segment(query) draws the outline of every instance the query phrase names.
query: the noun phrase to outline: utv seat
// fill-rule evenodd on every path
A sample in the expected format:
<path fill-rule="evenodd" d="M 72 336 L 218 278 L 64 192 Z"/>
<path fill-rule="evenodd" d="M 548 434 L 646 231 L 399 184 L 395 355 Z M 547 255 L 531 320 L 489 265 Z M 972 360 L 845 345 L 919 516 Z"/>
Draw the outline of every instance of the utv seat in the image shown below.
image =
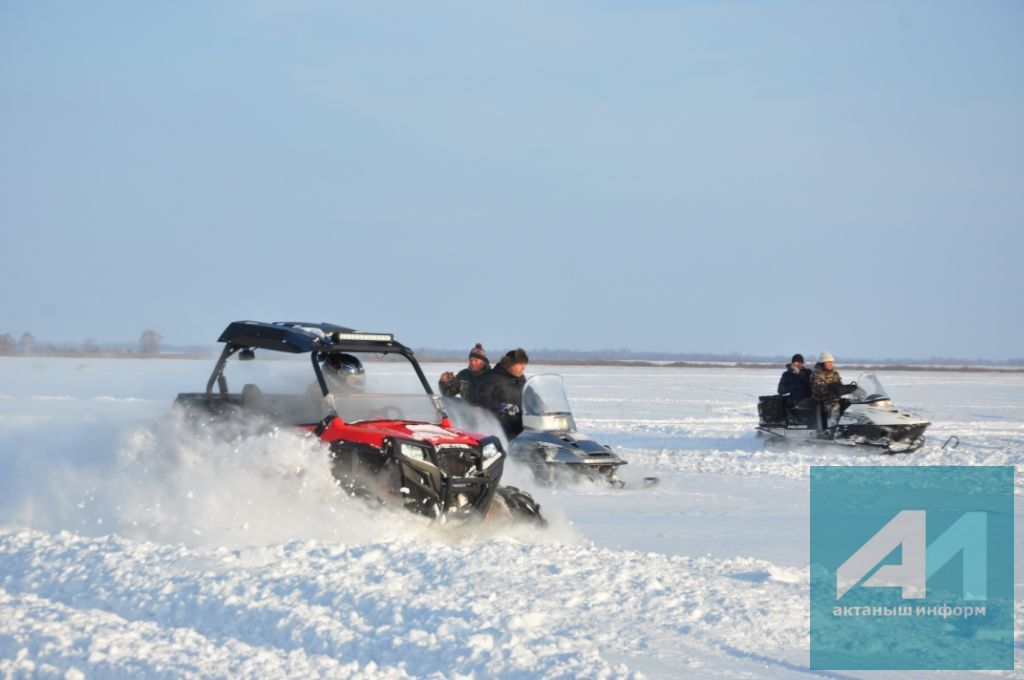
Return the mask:
<path fill-rule="evenodd" d="M 241 393 L 241 404 L 244 410 L 259 410 L 263 401 L 263 394 L 261 389 L 254 384 L 247 384 L 243 386 Z"/>

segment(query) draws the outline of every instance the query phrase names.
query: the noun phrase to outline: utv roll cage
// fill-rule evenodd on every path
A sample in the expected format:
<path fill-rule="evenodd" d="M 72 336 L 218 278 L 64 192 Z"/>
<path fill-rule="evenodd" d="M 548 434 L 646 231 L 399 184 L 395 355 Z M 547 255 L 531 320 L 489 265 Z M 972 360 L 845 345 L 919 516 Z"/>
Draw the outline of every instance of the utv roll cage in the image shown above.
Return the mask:
<path fill-rule="evenodd" d="M 325 354 L 347 352 L 385 354 L 400 354 L 411 363 L 428 396 L 434 396 L 430 385 L 410 348 L 394 340 L 393 335 L 384 333 L 369 333 L 327 323 L 235 321 L 229 324 L 217 340 L 226 344 L 206 385 L 206 400 L 211 404 L 218 398 L 225 399 L 228 394 L 227 381 L 223 373 L 227 360 L 238 352 L 240 361 L 253 359 L 255 348 L 296 354 L 309 353 L 316 379 L 325 397 L 330 393 L 319 363 Z M 219 395 L 214 395 L 213 387 L 216 383 Z"/>

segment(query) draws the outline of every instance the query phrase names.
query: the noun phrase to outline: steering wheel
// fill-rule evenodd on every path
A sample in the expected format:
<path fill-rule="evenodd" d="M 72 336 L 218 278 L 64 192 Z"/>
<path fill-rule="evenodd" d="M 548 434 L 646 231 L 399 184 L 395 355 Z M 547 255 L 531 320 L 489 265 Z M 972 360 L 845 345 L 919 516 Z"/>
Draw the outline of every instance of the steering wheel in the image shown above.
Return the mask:
<path fill-rule="evenodd" d="M 369 415 L 374 419 L 379 420 L 403 420 L 405 419 L 403 411 L 398 406 L 392 405 L 385 405 L 373 410 Z"/>

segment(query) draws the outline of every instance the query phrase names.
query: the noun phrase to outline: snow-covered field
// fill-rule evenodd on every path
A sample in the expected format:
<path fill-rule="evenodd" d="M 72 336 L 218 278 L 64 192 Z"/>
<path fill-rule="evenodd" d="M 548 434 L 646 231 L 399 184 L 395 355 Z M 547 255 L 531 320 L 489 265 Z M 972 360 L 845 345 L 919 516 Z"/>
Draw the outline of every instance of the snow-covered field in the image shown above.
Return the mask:
<path fill-rule="evenodd" d="M 511 468 L 506 477 L 537 495 L 551 524 L 545 531 L 517 528 L 454 531 L 409 515 L 373 511 L 337 492 L 318 446 L 284 432 L 227 444 L 193 438 L 168 413 L 174 394 L 204 386 L 213 361 L 0 358 L 0 674 L 4 677 L 367 677 L 787 677 L 817 674 L 808 670 L 808 469 L 817 464 L 967 464 L 1024 466 L 1024 374 L 897 372 L 879 374 L 897 403 L 932 420 L 928 445 L 914 455 L 885 457 L 824 445 L 790 449 L 755 436 L 756 395 L 773 392 L 779 371 L 749 369 L 536 367 L 563 375 L 580 427 L 627 458 L 627 488 L 538 489 L 521 470 Z M 1024 475 L 1018 475 L 1017 574 L 1024 563 L 1020 498 Z M 1016 577 L 1018 630 L 1023 620 L 1024 578 Z M 1016 665 L 1024 668 L 1024 635 L 1017 633 Z M 660 475 L 661 486 L 644 490 L 640 478 Z M 842 672 L 825 677 L 871 677 L 888 674 Z M 427 364 L 431 377 L 454 366 Z M 959 448 L 941 446 L 951 434 L 960 437 Z"/>

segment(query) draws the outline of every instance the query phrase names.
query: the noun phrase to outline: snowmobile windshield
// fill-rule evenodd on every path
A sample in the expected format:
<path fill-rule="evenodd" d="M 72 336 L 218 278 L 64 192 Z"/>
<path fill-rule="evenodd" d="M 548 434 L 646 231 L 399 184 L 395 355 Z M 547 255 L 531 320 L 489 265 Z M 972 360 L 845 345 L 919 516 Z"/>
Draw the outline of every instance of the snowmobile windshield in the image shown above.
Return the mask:
<path fill-rule="evenodd" d="M 873 402 L 883 400 L 889 400 L 889 396 L 876 375 L 872 373 L 866 373 L 860 375 L 857 380 L 857 389 L 849 395 L 850 400 L 858 403 Z"/>
<path fill-rule="evenodd" d="M 547 431 L 575 431 L 575 424 L 563 386 L 562 377 L 556 374 L 539 374 L 528 379 L 523 390 L 523 421 L 525 429 Z"/>

